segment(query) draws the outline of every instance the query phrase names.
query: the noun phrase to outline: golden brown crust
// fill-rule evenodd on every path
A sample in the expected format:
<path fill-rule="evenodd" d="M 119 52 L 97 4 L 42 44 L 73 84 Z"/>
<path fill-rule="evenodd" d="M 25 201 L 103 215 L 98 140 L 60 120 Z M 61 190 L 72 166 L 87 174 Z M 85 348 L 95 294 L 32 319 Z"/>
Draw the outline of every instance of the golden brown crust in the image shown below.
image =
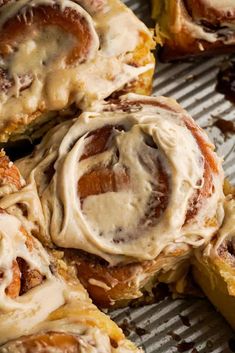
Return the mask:
<path fill-rule="evenodd" d="M 180 278 L 187 267 L 188 262 L 187 258 L 190 253 L 189 249 L 186 247 L 179 247 L 179 248 L 166 255 L 162 254 L 152 261 L 146 261 L 121 265 L 111 267 L 103 260 L 95 256 L 79 251 L 70 249 L 68 250 L 64 250 L 64 257 L 66 262 L 76 267 L 77 271 L 77 276 L 88 292 L 95 303 L 102 307 L 109 307 L 114 305 L 121 306 L 123 301 L 129 301 L 133 299 L 141 297 L 144 289 L 145 285 L 153 280 L 154 276 L 156 277 L 152 284 L 154 287 L 160 278 L 162 266 L 164 265 L 169 267 L 169 272 L 170 274 L 171 264 L 175 261 L 177 257 L 182 257 L 182 272 L 179 270 L 174 274 L 176 282 Z M 167 273 L 163 277 L 167 278 Z"/>

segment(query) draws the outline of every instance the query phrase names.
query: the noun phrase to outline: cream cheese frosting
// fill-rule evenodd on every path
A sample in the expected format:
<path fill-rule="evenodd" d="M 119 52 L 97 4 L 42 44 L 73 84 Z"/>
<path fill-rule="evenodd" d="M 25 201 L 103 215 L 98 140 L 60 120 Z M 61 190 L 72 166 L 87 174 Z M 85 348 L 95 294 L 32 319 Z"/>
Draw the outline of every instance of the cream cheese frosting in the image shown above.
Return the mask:
<path fill-rule="evenodd" d="M 145 26 L 118 0 L 114 0 L 93 2 L 88 0 L 79 1 L 65 0 L 20 0 L 8 2 L 0 8 L 0 27 L 2 32 L 6 31 L 5 27 L 13 19 L 21 19 L 22 23 L 29 26 L 22 38 L 18 33 L 14 47 L 10 43 L 0 46 L 0 72 L 7 81 L 2 83 L 5 88 L 1 90 L 0 99 L 0 127 L 1 131 L 8 124 L 22 123 L 27 124 L 34 118 L 33 114 L 43 111 L 58 110 L 62 109 L 73 103 L 82 108 L 89 106 L 93 101 L 103 99 L 122 87 L 127 83 L 136 79 L 141 74 L 153 68 L 153 64 L 136 67 L 131 64 L 132 52 L 137 48 L 141 41 L 141 34 L 151 42 L 151 34 Z M 35 19 L 35 11 L 41 8 L 46 13 L 49 8 L 56 10 L 67 24 L 67 32 L 52 18 L 45 17 L 45 26 L 39 25 Z M 75 22 L 70 24 L 70 13 L 81 22 L 76 31 L 73 27 Z M 74 48 L 80 48 L 80 57 L 74 57 Z M 88 39 L 83 35 L 82 31 L 86 32 Z"/>
<path fill-rule="evenodd" d="M 184 119 L 192 122 L 191 118 L 173 100 L 165 98 L 147 98 L 135 95 L 123 96 L 120 106 L 109 104 L 97 111 L 85 112 L 72 121 L 61 124 L 50 132 L 31 156 L 21 160 L 16 164 L 26 181 L 26 185 L 20 192 L 4 197 L 0 202 L 0 206 L 18 215 L 29 230 L 37 224 L 42 240 L 51 241 L 59 247 L 80 249 L 103 258 L 113 265 L 121 262 L 151 260 L 155 258 L 170 245 L 171 251 L 175 244 L 183 243 L 196 247 L 209 240 L 220 225 L 223 215 L 223 193 L 222 189 L 223 177 L 221 162 L 212 151 L 212 147 L 205 133 L 197 128 L 201 137 L 211 149 L 211 154 L 218 165 L 218 172 L 211 175 L 214 192 L 202 201 L 195 217 L 190 222 L 185 222 L 187 212 L 193 195 L 203 187 L 205 162 L 204 157 L 193 135 L 186 125 Z M 111 183 L 116 183 L 114 189 L 92 192 L 84 197 L 79 197 L 79 186 L 83 178 L 93 172 L 111 167 L 116 179 Z M 82 157 L 91 138 L 88 134 L 104 127 L 111 127 L 108 146 L 102 153 L 86 158 Z M 17 209 L 16 203 L 26 204 L 29 215 L 26 221 Z M 164 183 L 159 174 L 159 164 L 163 170 L 169 190 L 163 188 Z M 161 213 L 156 215 L 154 210 L 159 208 L 166 198 L 167 203 Z M 94 179 L 91 179 L 91 188 L 96 187 Z"/>

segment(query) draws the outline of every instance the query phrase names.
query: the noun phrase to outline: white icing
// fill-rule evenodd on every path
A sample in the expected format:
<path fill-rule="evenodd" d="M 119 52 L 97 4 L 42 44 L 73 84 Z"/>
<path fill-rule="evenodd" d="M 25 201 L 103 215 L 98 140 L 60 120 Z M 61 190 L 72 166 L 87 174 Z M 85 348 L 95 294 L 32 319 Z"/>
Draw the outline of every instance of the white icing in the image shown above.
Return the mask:
<path fill-rule="evenodd" d="M 25 21 L 31 17 L 25 15 L 40 5 L 50 5 L 55 4 L 59 6 L 58 11 L 63 11 L 67 8 L 75 11 L 82 16 L 89 30 L 91 41 L 85 57 L 79 58 L 69 66 L 66 60 L 67 56 L 81 39 L 76 37 L 71 33 L 67 33 L 55 26 L 45 26 L 39 29 L 34 26 L 30 27 L 30 31 L 17 41 L 17 51 L 1 58 L 1 67 L 7 70 L 9 77 L 13 78 L 15 83 L 13 87 L 0 93 L 0 129 L 4 129 L 5 124 L 10 122 L 27 124 L 34 118 L 33 113 L 39 110 L 60 110 L 74 102 L 80 107 L 88 107 L 94 100 L 104 99 L 116 90 L 121 89 L 125 84 L 134 80 L 141 74 L 153 68 L 153 64 L 137 67 L 132 66 L 128 64 L 131 58 L 131 54 L 136 48 L 140 42 L 140 37 L 143 33 L 151 42 L 151 34 L 143 24 L 118 0 L 111 0 L 103 2 L 98 6 L 99 10 L 94 10 L 92 2 L 87 1 L 55 0 L 21 0 L 6 4 L 0 10 L 0 27 L 4 28 L 4 24 L 11 18 L 20 14 Z M 29 74 L 31 78 L 29 87 L 22 90 L 19 78 Z M 78 3 L 85 6 L 86 10 L 81 7 Z"/>
<path fill-rule="evenodd" d="M 185 117 L 191 121 L 189 116 L 172 100 L 164 98 L 147 98 L 130 94 L 122 100 L 143 100 L 145 104 L 133 106 L 130 113 L 119 111 L 114 107 L 114 111 L 84 113 L 77 119 L 59 126 L 46 136 L 35 152 L 33 158 L 26 158 L 16 163 L 26 180 L 27 186 L 18 193 L 3 198 L 0 202 L 0 207 L 9 208 L 20 202 L 25 203 L 29 209 L 28 222 L 40 224 L 40 234 L 47 240 L 51 238 L 57 246 L 76 248 L 98 255 L 113 264 L 129 260 L 150 260 L 156 258 L 169 244 L 182 243 L 199 246 L 209 239 L 221 223 L 223 194 L 222 190 L 223 176 L 221 169 L 221 161 L 211 152 L 218 164 L 218 174 L 212 173 L 215 192 L 203 202 L 195 219 L 184 226 L 189 201 L 196 190 L 202 187 L 204 180 L 204 160 L 195 139 L 182 121 Z M 112 191 L 86 197 L 81 205 L 78 195 L 78 181 L 85 174 L 101 165 L 107 166 L 111 163 L 117 175 L 122 175 L 123 171 L 128 171 L 129 179 L 128 184 L 121 185 L 117 192 Z M 79 161 L 87 142 L 87 132 L 106 126 L 124 126 L 126 131 L 113 130 L 112 144 L 108 150 L 98 155 Z M 152 212 L 148 205 L 158 207 L 162 195 L 159 188 L 157 158 L 161 161 L 169 182 L 169 197 L 168 206 L 161 217 L 151 224 L 151 220 L 145 215 Z M 50 181 L 46 178 L 47 170 L 50 165 L 54 166 L 56 172 Z M 151 136 L 158 149 L 151 148 L 143 141 L 147 136 Z M 207 136 L 201 131 L 202 138 L 209 144 Z M 157 104 L 162 104 L 173 110 L 163 108 Z M 115 150 L 119 149 L 119 160 L 116 156 Z M 39 218 L 33 211 L 36 205 Z M 214 220 L 214 224 L 207 224 L 210 219 Z M 154 195 L 153 201 L 149 198 Z"/>

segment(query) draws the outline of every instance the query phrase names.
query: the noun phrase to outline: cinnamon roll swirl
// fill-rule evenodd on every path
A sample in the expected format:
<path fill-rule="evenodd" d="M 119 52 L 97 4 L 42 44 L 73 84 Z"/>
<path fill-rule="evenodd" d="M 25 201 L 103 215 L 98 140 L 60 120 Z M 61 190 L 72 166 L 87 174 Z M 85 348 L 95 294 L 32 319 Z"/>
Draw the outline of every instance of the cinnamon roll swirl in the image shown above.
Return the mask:
<path fill-rule="evenodd" d="M 36 0 L 9 0 L 0 3 L 0 142 L 7 141 L 12 134 L 17 135 L 33 129 L 34 125 L 38 128 L 40 124 L 55 118 L 53 112 L 62 110 L 73 104 L 82 109 L 97 100 L 101 100 L 120 90 L 127 90 L 139 91 L 147 94 L 150 90 L 154 64 L 154 59 L 150 51 L 153 47 L 152 35 L 144 25 L 118 0 L 61 0 L 42 1 Z"/>
<path fill-rule="evenodd" d="M 220 225 L 223 214 L 223 174 L 220 161 L 213 151 L 213 146 L 206 135 L 191 118 L 174 100 L 162 97 L 156 98 L 129 94 L 116 101 L 101 106 L 99 111 L 85 112 L 75 119 L 62 124 L 51 130 L 32 154 L 16 163 L 26 182 L 26 186 L 19 191 L 3 198 L 0 202 L 0 206 L 18 215 L 27 229 L 40 237 L 43 242 L 63 248 L 67 260 L 76 265 L 78 277 L 88 290 L 93 299 L 101 305 L 109 305 L 117 301 L 139 297 L 144 286 L 151 281 L 174 282 L 181 278 L 185 273 L 192 250 L 210 240 Z M 18 209 L 18 204 L 27 209 L 27 219 Z"/>
<path fill-rule="evenodd" d="M 161 53 L 162 59 L 167 61 L 187 57 L 198 55 L 208 55 L 214 53 L 227 53 L 235 51 L 235 4 L 233 0 L 218 1 L 206 0 L 163 0 L 165 1 L 152 0 L 153 4 L 153 16 L 157 21 L 157 32 L 159 41 L 163 46 Z"/>
<path fill-rule="evenodd" d="M 225 206 L 225 217 L 222 226 L 218 232 L 216 237 L 204 248 L 196 251 L 194 260 L 193 261 L 193 273 L 196 280 L 204 292 L 205 294 L 226 319 L 235 330 L 235 258 L 235 195 L 230 195 L 226 197 Z"/>

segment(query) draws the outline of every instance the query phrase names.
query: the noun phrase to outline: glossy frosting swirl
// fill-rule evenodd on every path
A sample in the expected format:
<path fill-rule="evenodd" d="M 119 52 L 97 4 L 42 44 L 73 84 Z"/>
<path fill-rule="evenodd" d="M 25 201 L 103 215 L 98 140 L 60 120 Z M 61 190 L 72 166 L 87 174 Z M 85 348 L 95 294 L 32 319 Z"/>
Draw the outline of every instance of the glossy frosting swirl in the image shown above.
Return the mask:
<path fill-rule="evenodd" d="M 85 112 L 72 121 L 61 124 L 50 132 L 31 156 L 21 160 L 16 164 L 26 180 L 26 186 L 20 192 L 6 197 L 0 202 L 0 206 L 10 208 L 12 212 L 17 212 L 14 205 L 21 203 L 25 204 L 29 211 L 28 219 L 23 221 L 29 229 L 33 224 L 41 225 L 38 230 L 43 240 L 51 241 L 60 247 L 80 249 L 99 256 L 113 265 L 121 262 L 149 260 L 155 259 L 162 251 L 172 250 L 176 244 L 184 243 L 196 247 L 201 245 L 211 237 L 220 225 L 223 214 L 222 206 L 223 198 L 223 174 L 220 161 L 213 151 L 213 147 L 205 134 L 179 105 L 173 100 L 161 97 L 157 98 L 147 98 L 135 95 L 126 95 L 118 103 L 103 105 L 99 111 Z"/>

